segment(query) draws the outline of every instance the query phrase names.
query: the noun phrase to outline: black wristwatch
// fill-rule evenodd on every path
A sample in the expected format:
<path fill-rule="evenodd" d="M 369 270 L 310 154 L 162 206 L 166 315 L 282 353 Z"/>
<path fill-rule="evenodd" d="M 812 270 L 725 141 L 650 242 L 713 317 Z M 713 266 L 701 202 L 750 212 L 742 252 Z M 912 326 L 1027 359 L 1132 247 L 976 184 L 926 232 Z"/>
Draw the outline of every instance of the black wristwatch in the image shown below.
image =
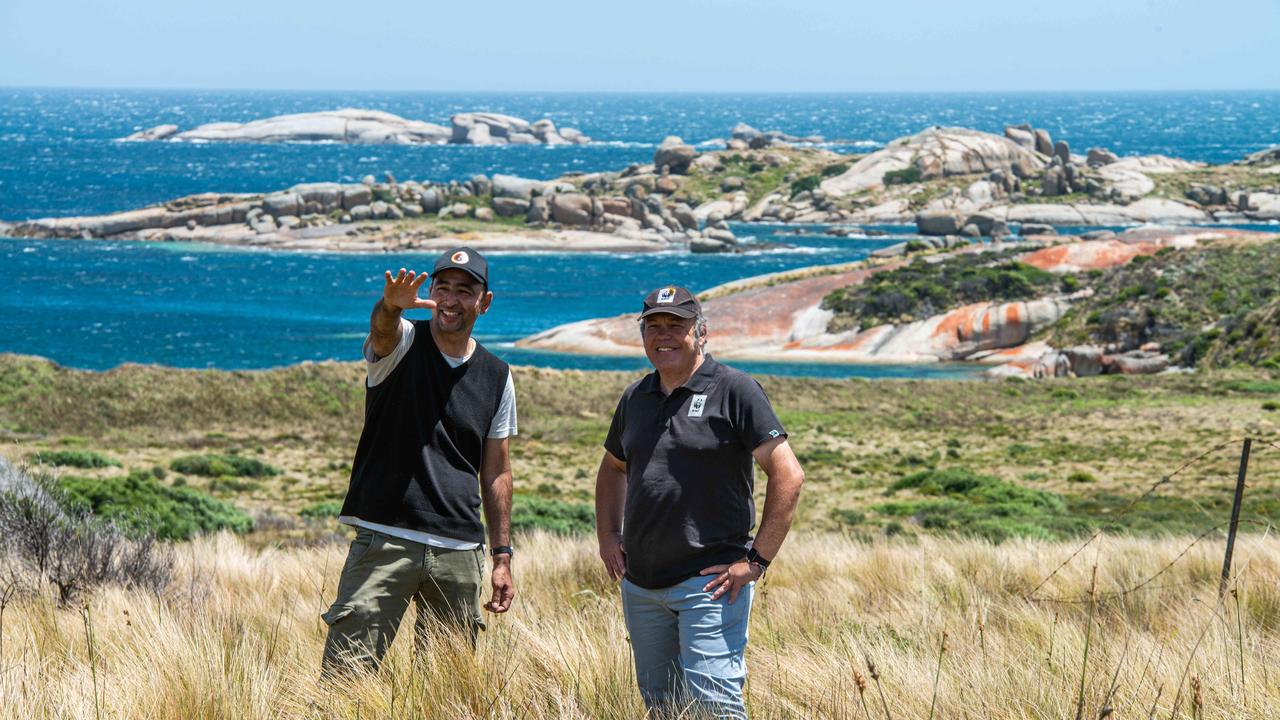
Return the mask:
<path fill-rule="evenodd" d="M 759 566 L 761 578 L 764 575 L 771 561 L 765 558 L 753 547 L 746 552 L 746 559 L 749 564 Z"/>
<path fill-rule="evenodd" d="M 513 557 L 514 553 L 514 549 L 510 546 L 495 546 L 490 551 L 490 555 L 493 557 L 504 554 Z"/>

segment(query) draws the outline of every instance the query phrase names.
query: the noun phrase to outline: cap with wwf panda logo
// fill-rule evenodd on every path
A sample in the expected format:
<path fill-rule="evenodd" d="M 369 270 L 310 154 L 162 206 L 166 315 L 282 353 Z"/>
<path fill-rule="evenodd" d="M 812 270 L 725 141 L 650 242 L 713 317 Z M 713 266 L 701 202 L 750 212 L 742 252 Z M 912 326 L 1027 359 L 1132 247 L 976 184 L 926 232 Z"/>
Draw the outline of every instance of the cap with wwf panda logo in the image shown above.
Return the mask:
<path fill-rule="evenodd" d="M 659 313 L 668 313 L 684 318 L 694 318 L 701 314 L 701 307 L 695 296 L 685 288 L 677 286 L 666 286 L 652 291 L 644 300 L 643 309 L 640 318 Z"/>

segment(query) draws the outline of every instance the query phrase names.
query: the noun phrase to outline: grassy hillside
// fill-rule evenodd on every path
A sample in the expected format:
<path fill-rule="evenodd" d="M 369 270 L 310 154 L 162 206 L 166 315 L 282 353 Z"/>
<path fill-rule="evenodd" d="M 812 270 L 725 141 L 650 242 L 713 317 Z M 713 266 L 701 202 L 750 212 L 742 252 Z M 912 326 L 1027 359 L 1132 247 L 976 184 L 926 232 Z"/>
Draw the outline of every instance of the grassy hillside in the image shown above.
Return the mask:
<path fill-rule="evenodd" d="M 1223 447 L 1138 504 L 1131 502 L 1174 468 L 1211 447 L 1246 434 L 1280 444 L 1280 379 L 1261 370 L 1235 370 L 1155 377 L 1110 376 L 1072 381 L 1023 382 L 830 380 L 763 378 L 808 476 L 796 525 L 811 530 L 842 530 L 861 537 L 938 532 L 972 533 L 990 538 L 1071 536 L 1097 527 L 1146 533 L 1199 532 L 1224 520 L 1239 444 Z M 147 470 L 165 483 L 202 489 L 254 514 L 264 541 L 280 536 L 306 538 L 335 529 L 330 520 L 343 496 L 362 417 L 361 366 L 327 363 L 256 372 L 192 371 L 130 365 L 101 373 L 70 370 L 30 357 L 0 356 L 0 454 L 19 459 L 73 449 L 71 457 L 104 458 L 103 466 L 60 470 L 80 478 L 122 477 Z M 516 368 L 521 433 L 512 445 L 517 492 L 516 511 L 525 527 L 584 528 L 608 421 L 620 391 L 636 375 Z M 1263 522 L 1280 517 L 1280 490 L 1258 482 L 1247 495 L 1246 517 Z M 1259 444 L 1252 468 L 1258 478 L 1280 469 L 1280 452 Z M 217 468 L 264 467 L 256 476 Z M 1044 499 L 1028 503 L 1024 490 Z"/>
<path fill-rule="evenodd" d="M 1225 243 L 1184 251 L 1166 250 L 1107 271 L 1091 273 L 1081 281 L 1095 290 L 1093 295 L 1074 304 L 1069 314 L 1045 336 L 1049 343 L 1059 347 L 1082 343 L 1101 344 L 1114 343 L 1129 349 L 1153 341 L 1183 364 L 1220 366 L 1238 364 L 1280 366 L 1280 345 L 1276 336 L 1276 308 L 1280 306 L 1280 240 L 1266 243 L 1239 245 Z"/>

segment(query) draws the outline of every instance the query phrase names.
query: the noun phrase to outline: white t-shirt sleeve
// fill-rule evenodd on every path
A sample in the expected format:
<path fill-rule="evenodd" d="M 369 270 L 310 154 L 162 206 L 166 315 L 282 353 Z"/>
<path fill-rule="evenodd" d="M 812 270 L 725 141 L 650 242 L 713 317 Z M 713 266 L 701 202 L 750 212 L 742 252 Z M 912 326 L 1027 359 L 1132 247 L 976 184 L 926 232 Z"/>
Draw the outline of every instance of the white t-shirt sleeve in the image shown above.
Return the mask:
<path fill-rule="evenodd" d="M 400 320 L 401 337 L 399 343 L 389 356 L 378 359 L 372 348 L 372 335 L 367 337 L 363 346 L 363 355 L 366 362 L 367 376 L 367 387 L 374 387 L 387 378 L 393 371 L 412 345 L 415 332 L 415 325 L 406 318 L 402 316 Z"/>
<path fill-rule="evenodd" d="M 513 377 L 509 371 L 506 383 L 498 409 L 493 418 L 487 437 L 491 439 L 499 439 L 518 435 L 517 420 L 517 409 Z"/>

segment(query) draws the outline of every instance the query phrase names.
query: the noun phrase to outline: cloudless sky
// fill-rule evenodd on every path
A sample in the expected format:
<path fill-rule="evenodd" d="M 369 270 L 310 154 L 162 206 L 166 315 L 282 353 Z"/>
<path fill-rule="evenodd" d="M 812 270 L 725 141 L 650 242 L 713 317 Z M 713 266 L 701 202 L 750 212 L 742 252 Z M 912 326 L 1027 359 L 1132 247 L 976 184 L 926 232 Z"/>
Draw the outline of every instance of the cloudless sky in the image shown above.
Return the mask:
<path fill-rule="evenodd" d="M 1280 0 L 1066 0 L 1050 3 L 1027 0 L 888 0 L 880 3 L 849 0 L 655 0 L 613 3 L 609 0 L 348 2 L 325 0 L 226 0 L 192 3 L 170 0 L 0 0 L 0 86 L 421 90 L 660 91 L 879 91 L 1280 89 L 1280 64 L 1274 46 L 1280 35 Z"/>

